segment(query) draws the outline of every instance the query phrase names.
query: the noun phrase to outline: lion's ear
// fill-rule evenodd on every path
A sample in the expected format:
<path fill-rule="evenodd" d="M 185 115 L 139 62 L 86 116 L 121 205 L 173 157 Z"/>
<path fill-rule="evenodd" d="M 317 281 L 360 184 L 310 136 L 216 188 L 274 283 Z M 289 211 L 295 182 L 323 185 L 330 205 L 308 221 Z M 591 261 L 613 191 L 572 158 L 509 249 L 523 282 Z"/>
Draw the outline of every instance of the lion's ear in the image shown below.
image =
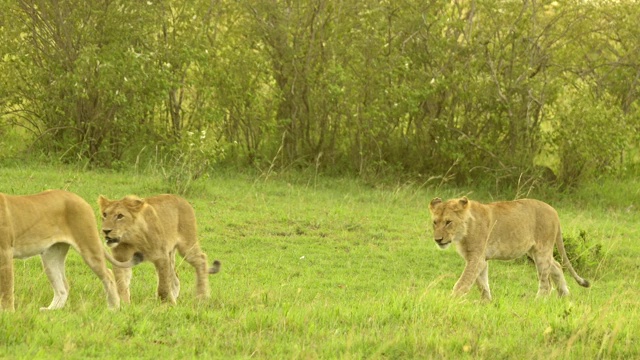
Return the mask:
<path fill-rule="evenodd" d="M 102 210 L 107 207 L 110 203 L 110 200 L 109 200 L 105 197 L 102 195 L 100 195 L 98 199 L 98 203 L 101 210 Z"/>
<path fill-rule="evenodd" d="M 442 203 L 442 199 L 438 197 L 437 197 L 433 199 L 432 199 L 429 205 L 430 210 L 433 211 L 436 205 Z"/>
<path fill-rule="evenodd" d="M 459 204 L 461 205 L 462 209 L 466 209 L 468 207 L 469 201 L 467 197 L 465 196 L 463 196 L 463 197 L 459 199 Z"/>
<path fill-rule="evenodd" d="M 132 196 L 129 196 L 125 198 L 125 206 L 129 209 L 134 212 L 137 212 L 141 210 L 145 202 L 144 199 Z"/>

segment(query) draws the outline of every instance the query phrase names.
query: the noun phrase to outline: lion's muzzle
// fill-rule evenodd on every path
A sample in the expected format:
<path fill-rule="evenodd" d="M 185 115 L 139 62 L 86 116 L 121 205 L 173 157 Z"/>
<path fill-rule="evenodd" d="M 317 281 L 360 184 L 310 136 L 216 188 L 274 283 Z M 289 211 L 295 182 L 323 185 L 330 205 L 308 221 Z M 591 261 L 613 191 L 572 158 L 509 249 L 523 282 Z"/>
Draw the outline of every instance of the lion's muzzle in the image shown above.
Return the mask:
<path fill-rule="evenodd" d="M 108 237 L 105 238 L 107 244 L 115 244 L 119 243 L 119 239 Z"/>
<path fill-rule="evenodd" d="M 120 241 L 121 240 L 117 238 L 105 237 L 106 242 L 107 246 L 111 248 L 116 246 Z"/>
<path fill-rule="evenodd" d="M 446 249 L 450 244 L 450 242 L 444 240 L 444 238 L 436 238 L 435 241 L 440 248 L 442 249 Z"/>
<path fill-rule="evenodd" d="M 120 242 L 120 239 L 119 238 L 111 237 L 108 235 L 111 233 L 111 229 L 103 229 L 103 232 L 105 236 L 106 244 L 110 247 L 112 247 L 116 245 Z"/>

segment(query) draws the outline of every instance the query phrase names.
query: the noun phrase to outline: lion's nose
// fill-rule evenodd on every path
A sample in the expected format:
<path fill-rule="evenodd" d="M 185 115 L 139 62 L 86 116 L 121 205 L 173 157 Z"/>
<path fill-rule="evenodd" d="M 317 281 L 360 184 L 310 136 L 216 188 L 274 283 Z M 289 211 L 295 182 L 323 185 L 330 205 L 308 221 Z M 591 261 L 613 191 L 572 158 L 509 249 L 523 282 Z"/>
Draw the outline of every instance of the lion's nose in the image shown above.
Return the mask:
<path fill-rule="evenodd" d="M 105 235 L 109 235 L 109 234 L 111 231 L 111 229 L 103 229 L 103 231 Z"/>

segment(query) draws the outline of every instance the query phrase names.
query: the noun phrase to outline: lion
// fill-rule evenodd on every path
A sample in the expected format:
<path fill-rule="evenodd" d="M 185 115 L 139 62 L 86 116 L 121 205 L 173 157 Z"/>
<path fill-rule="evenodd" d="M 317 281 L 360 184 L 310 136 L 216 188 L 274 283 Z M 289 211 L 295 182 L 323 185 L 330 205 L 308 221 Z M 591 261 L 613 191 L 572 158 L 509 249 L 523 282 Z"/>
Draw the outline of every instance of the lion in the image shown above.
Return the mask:
<path fill-rule="evenodd" d="M 49 190 L 35 195 L 15 196 L 0 193 L 0 305 L 3 310 L 14 311 L 14 285 L 13 258 L 24 259 L 40 254 L 45 272 L 53 288 L 54 296 L 49 306 L 40 310 L 54 310 L 64 307 L 69 293 L 69 286 L 65 276 L 65 261 L 70 245 L 77 250 L 85 262 L 101 280 L 106 293 L 108 308 L 117 309 L 120 303 L 113 274 L 106 266 L 105 257 L 116 266 L 129 268 L 141 261 L 139 254 L 135 254 L 126 262 L 117 261 L 105 250 L 100 239 L 95 215 L 90 205 L 78 195 L 63 190 Z"/>
<path fill-rule="evenodd" d="M 175 267 L 175 255 L 176 249 L 186 261 L 195 268 L 196 276 L 196 297 L 201 298 L 209 298 L 209 285 L 207 275 L 218 273 L 221 263 L 214 260 L 212 267 L 208 267 L 206 254 L 202 251 L 198 242 L 195 212 L 191 205 L 184 199 L 175 195 L 165 194 L 142 199 L 132 194 L 119 200 L 110 200 L 101 195 L 98 202 L 102 216 L 102 231 L 107 244 L 111 248 L 114 258 L 120 261 L 126 261 L 138 252 L 155 266 L 158 278 L 157 295 L 163 301 L 175 304 L 180 292 L 180 284 Z M 114 269 L 118 292 L 123 302 L 130 303 L 130 293 L 129 288 L 132 275 L 132 268 Z"/>
<path fill-rule="evenodd" d="M 454 243 L 458 252 L 464 259 L 466 263 L 465 269 L 453 289 L 453 294 L 457 296 L 466 294 L 475 282 L 485 300 L 492 300 L 488 280 L 488 260 L 511 260 L 527 254 L 535 261 L 539 279 L 539 287 L 537 296 L 546 296 L 552 291 L 550 279 L 555 283 L 559 296 L 568 296 L 569 292 L 561 266 L 553 257 L 554 243 L 558 249 L 565 265 L 578 284 L 584 287 L 589 287 L 590 283 L 579 276 L 572 266 L 566 253 L 563 242 L 558 214 L 554 208 L 543 202 L 532 199 L 525 199 L 484 204 L 463 197 L 444 202 L 439 198 L 434 198 L 430 203 L 429 208 L 432 216 L 435 242 L 442 250 Z"/>

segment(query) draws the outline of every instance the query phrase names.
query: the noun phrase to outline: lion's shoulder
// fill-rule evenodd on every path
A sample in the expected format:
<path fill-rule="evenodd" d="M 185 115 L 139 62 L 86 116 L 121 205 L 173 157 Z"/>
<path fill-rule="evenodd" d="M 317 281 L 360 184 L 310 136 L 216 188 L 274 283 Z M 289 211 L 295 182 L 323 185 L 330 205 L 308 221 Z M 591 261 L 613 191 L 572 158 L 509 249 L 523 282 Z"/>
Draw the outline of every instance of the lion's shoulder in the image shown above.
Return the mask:
<path fill-rule="evenodd" d="M 172 205 L 177 204 L 188 203 L 185 199 L 180 196 L 172 194 L 161 194 L 145 198 L 145 201 L 150 204 L 161 206 L 174 206 Z"/>
<path fill-rule="evenodd" d="M 153 208 L 154 210 L 164 212 L 191 213 L 193 212 L 193 208 L 189 202 L 185 199 L 177 195 L 169 194 L 162 194 L 143 199 L 148 206 Z"/>

